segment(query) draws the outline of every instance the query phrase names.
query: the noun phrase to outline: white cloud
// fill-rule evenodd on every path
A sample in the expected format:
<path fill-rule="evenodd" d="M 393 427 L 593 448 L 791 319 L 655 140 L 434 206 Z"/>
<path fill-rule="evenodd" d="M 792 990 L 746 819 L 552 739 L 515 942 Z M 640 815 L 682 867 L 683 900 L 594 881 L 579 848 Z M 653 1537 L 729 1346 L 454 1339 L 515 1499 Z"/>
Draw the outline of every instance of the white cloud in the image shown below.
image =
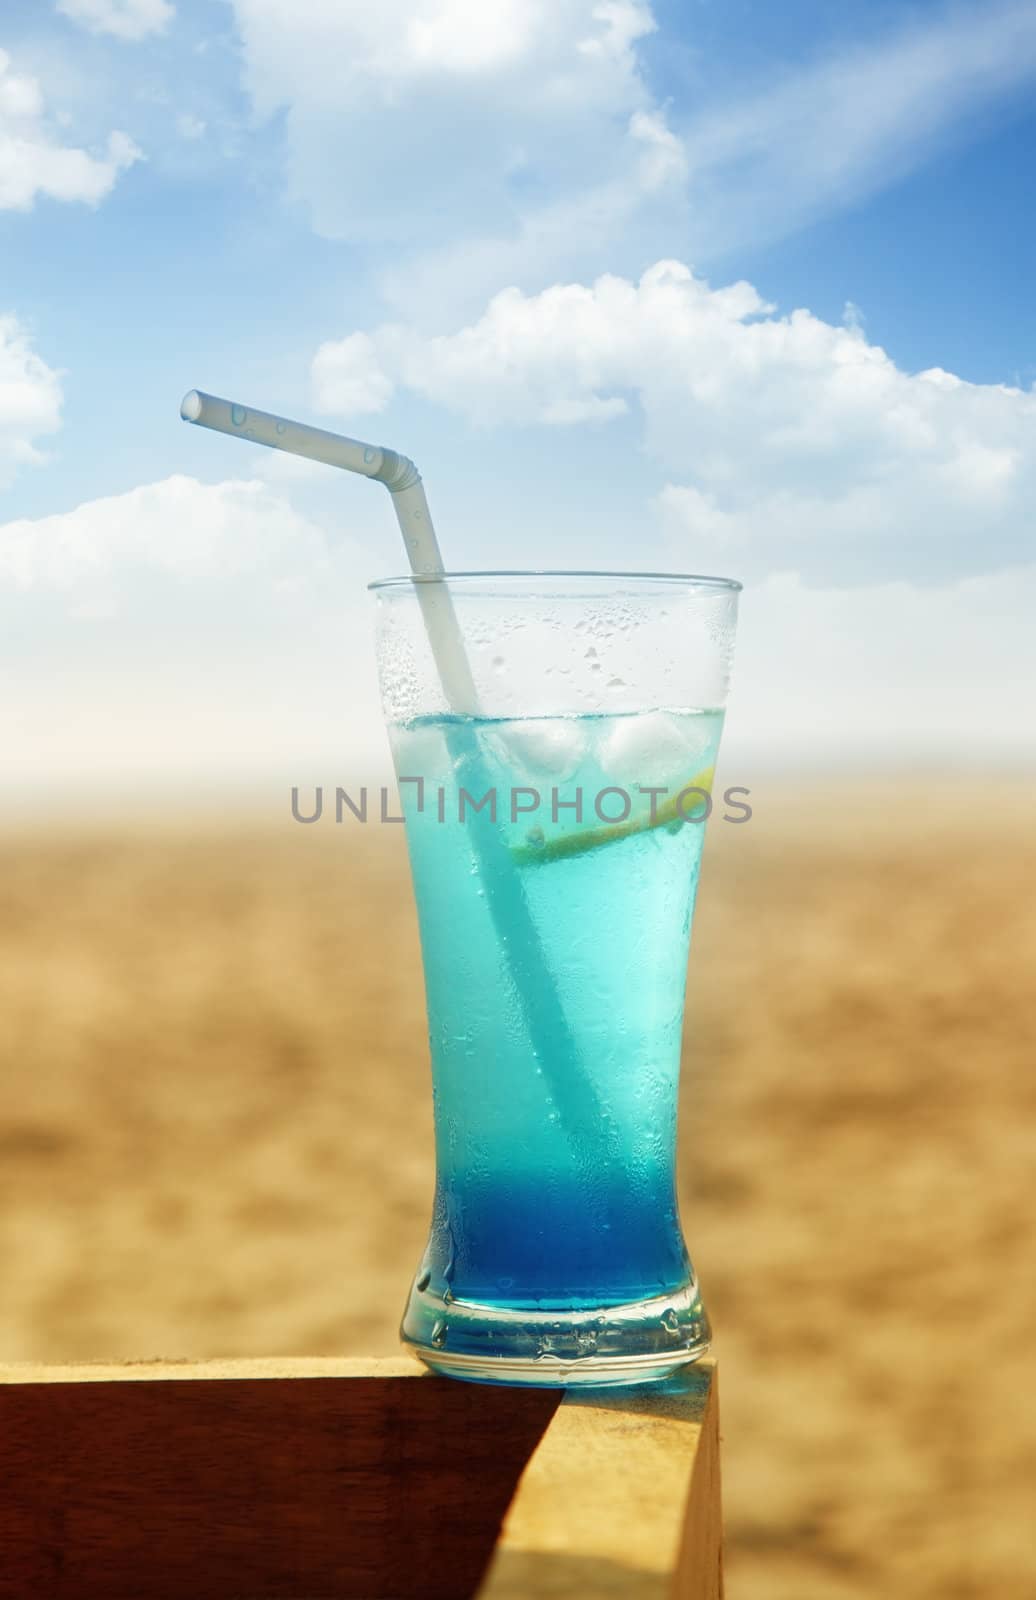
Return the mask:
<path fill-rule="evenodd" d="M 534 21 L 527 0 L 440 0 L 435 6 L 409 7 L 414 14 L 403 21 L 398 64 L 385 61 L 385 68 L 407 74 L 436 69 L 459 75 L 496 70 L 520 60 L 529 47 Z"/>
<path fill-rule="evenodd" d="M 864 46 L 857 45 L 775 75 L 771 65 L 763 85 L 705 68 L 674 110 L 655 106 L 641 77 L 644 101 L 631 111 L 624 139 L 599 146 L 607 158 L 606 170 L 589 158 L 580 174 L 548 161 L 546 185 L 515 195 L 512 216 L 502 220 L 473 193 L 467 225 L 442 245 L 431 230 L 413 240 L 414 256 L 388 268 L 381 284 L 388 299 L 400 309 L 467 314 L 502 282 L 533 290 L 561 277 L 610 269 L 637 273 L 653 257 L 677 253 L 705 263 L 793 232 L 821 216 L 844 210 L 1010 114 L 1017 91 L 1036 82 L 1036 10 L 1028 0 L 991 0 L 991 4 L 935 7 Z"/>
<path fill-rule="evenodd" d="M 42 591 L 68 596 L 77 608 L 103 603 L 109 611 L 129 585 L 149 575 L 179 581 L 225 581 L 258 574 L 291 580 L 303 573 L 317 574 L 325 558 L 323 535 L 259 480 L 233 480 L 211 485 L 181 475 L 84 504 L 67 513 L 0 524 L 0 591 Z"/>
<path fill-rule="evenodd" d="M 547 103 L 563 90 L 578 95 L 583 103 L 613 103 L 617 92 L 629 96 L 636 68 L 630 52 L 637 39 L 655 29 L 649 4 L 636 0 L 464 0 L 389 0 L 377 10 L 350 0 L 303 0 L 288 13 L 278 0 L 232 0 L 246 50 L 250 86 L 265 109 L 295 100 L 299 71 L 311 68 L 317 95 L 334 86 L 338 72 L 372 98 L 386 99 L 389 86 L 414 88 L 443 74 L 455 87 L 473 74 L 504 77 L 517 67 L 521 81 L 506 80 L 507 93 L 530 87 Z M 548 73 L 549 82 L 529 83 L 529 69 Z M 484 84 L 479 97 L 485 104 L 493 89 Z M 337 59 L 326 59 L 332 45 Z"/>
<path fill-rule="evenodd" d="M 398 325 L 386 325 L 362 340 L 324 346 L 314 371 L 317 404 L 332 411 L 346 387 L 354 405 L 366 392 L 383 407 L 393 384 L 409 389 L 480 424 L 567 424 L 615 418 L 637 403 L 642 414 L 645 444 L 664 474 L 657 505 L 674 543 L 696 567 L 721 562 L 752 573 L 798 568 L 819 577 L 931 570 L 932 575 L 984 571 L 1020 558 L 1031 544 L 1036 500 L 1036 394 L 1004 386 L 971 384 L 938 369 L 911 375 L 903 371 L 855 325 L 831 325 L 802 309 L 780 317 L 744 281 L 715 290 L 678 262 L 659 262 L 636 283 L 608 275 L 590 285 L 560 284 L 531 297 L 511 288 L 494 297 L 478 321 L 450 335 L 430 337 Z M 362 353 L 362 380 L 342 352 Z"/>
<path fill-rule="evenodd" d="M 95 33 L 105 33 L 127 41 L 137 41 L 153 33 L 161 33 L 166 29 L 175 14 L 175 9 L 169 0 L 58 0 L 57 10 Z"/>
<path fill-rule="evenodd" d="M 361 545 L 341 536 L 338 512 L 333 539 L 266 482 L 233 480 L 211 484 L 176 476 L 55 515 L 0 524 L 0 675 L 13 689 L 0 697 L 0 746 L 4 753 L 0 808 L 75 804 L 92 792 L 115 801 L 174 781 L 177 800 L 204 799 L 206 787 L 273 777 L 276 784 L 244 792 L 286 818 L 289 783 L 346 781 L 358 760 L 381 762 L 384 749 L 363 585 L 374 573 Z M 372 522 L 380 529 L 388 509 L 368 490 Z"/>
<path fill-rule="evenodd" d="M 687 176 L 687 154 L 683 143 L 666 124 L 664 116 L 658 112 L 637 111 L 630 119 L 629 130 L 631 137 L 646 147 L 640 162 L 640 174 L 643 187 L 647 192 L 653 192 Z"/>
<path fill-rule="evenodd" d="M 855 47 L 806 66 L 754 92 L 718 97 L 682 128 L 698 223 L 692 236 L 697 256 L 790 231 L 821 213 L 844 208 L 863 195 L 924 164 L 936 150 L 973 135 L 984 114 L 1003 115 L 1012 92 L 1036 79 L 1036 11 L 1029 0 L 993 0 L 992 4 L 941 7 L 864 47 Z"/>
<path fill-rule="evenodd" d="M 288 166 L 292 191 L 308 205 L 319 230 L 338 237 L 427 246 L 471 234 L 473 216 L 480 230 L 513 231 L 529 213 L 538 214 L 562 194 L 596 193 L 598 208 L 615 210 L 629 190 L 662 185 L 679 164 L 679 151 L 640 75 L 635 43 L 655 27 L 648 4 L 634 0 L 386 0 L 376 8 L 353 0 L 301 0 L 289 9 L 278 0 L 233 0 L 243 47 L 246 86 L 260 115 L 286 112 Z"/>
<path fill-rule="evenodd" d="M 0 210 L 30 210 L 39 194 L 61 201 L 77 201 L 95 205 L 109 193 L 120 173 L 142 158 L 142 153 L 125 133 L 115 130 L 109 135 L 104 153 L 99 156 L 63 143 L 49 123 L 40 86 L 35 78 L 14 72 L 9 54 L 0 49 Z"/>
<path fill-rule="evenodd" d="M 9 313 L 0 315 L 0 488 L 10 482 L 19 466 L 43 460 L 35 440 L 60 428 L 62 397 L 60 376 L 33 350 L 29 336 L 16 317 Z"/>
<path fill-rule="evenodd" d="M 391 379 L 381 370 L 374 341 L 365 333 L 354 333 L 339 341 L 326 342 L 319 347 L 313 361 L 312 373 L 318 408 L 342 416 L 377 413 L 383 411 L 392 395 L 394 386 Z"/>
<path fill-rule="evenodd" d="M 679 253 L 700 261 L 796 228 L 819 214 L 841 209 L 1010 112 L 1012 92 L 1036 79 L 1036 12 L 1028 0 L 934 6 L 873 40 L 755 81 L 735 63 L 719 75 L 700 68 L 677 109 L 661 105 L 647 78 L 640 42 L 657 27 L 645 0 L 386 0 L 377 9 L 355 0 L 232 0 L 243 47 L 245 85 L 260 116 L 284 111 L 288 181 L 321 232 L 383 247 L 381 289 L 410 318 L 443 311 L 464 315 L 504 282 L 533 290 L 559 278 L 601 270 L 638 271 L 654 256 Z"/>

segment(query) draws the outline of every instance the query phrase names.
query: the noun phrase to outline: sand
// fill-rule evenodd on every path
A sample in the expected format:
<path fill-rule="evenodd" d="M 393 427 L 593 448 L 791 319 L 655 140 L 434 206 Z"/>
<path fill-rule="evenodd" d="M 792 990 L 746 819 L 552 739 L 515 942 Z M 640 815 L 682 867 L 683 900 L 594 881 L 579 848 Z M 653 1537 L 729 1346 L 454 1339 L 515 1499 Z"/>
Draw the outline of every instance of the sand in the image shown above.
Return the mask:
<path fill-rule="evenodd" d="M 1036 782 L 941 777 L 886 785 L 757 786 L 751 824 L 710 826 L 691 966 L 681 1119 L 681 1179 L 686 1230 L 716 1326 L 721 1378 L 730 1593 L 735 1600 L 1021 1596 L 1036 1593 L 1036 1556 L 1029 1522 L 1036 1484 L 1034 1199 Z M 0 832 L 0 1010 L 5 1090 L 0 1108 L 0 1360 L 390 1352 L 409 1276 L 423 1245 L 432 1181 L 430 1102 L 416 931 L 399 828 L 294 824 L 283 821 L 40 828 Z"/>

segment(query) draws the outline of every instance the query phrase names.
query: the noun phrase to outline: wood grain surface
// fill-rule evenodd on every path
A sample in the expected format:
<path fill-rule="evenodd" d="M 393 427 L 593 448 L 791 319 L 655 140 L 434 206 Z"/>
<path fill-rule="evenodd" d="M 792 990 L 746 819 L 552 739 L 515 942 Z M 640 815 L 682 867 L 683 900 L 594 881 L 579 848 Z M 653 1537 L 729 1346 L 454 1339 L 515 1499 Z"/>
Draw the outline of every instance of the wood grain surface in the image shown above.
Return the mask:
<path fill-rule="evenodd" d="M 480 1600 L 527 1600 L 550 1596 L 627 1597 L 631 1600 L 720 1600 L 722 1593 L 717 1394 L 714 1361 L 706 1360 L 684 1369 L 666 1384 L 633 1390 L 569 1391 L 527 1466 L 510 1507 Z"/>
<path fill-rule="evenodd" d="M 267 1600 L 498 1600 L 503 1597 L 680 1595 L 686 1600 L 715 1600 L 720 1593 L 713 1365 L 702 1362 L 662 1388 L 589 1393 L 476 1386 L 431 1377 L 409 1361 L 270 1361 L 0 1367 L 0 1596 L 5 1600 Z"/>

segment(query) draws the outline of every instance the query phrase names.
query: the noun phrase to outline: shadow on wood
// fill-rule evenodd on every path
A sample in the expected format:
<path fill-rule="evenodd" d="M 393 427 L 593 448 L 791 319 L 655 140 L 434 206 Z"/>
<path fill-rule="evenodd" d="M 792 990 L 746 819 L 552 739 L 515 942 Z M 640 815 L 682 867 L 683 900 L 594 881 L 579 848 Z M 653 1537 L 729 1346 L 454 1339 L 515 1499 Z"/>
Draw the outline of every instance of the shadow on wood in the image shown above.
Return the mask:
<path fill-rule="evenodd" d="M 695 1484 L 711 1458 L 711 1363 L 659 1391 L 572 1393 L 469 1385 L 431 1377 L 408 1362 L 309 1362 L 300 1361 L 0 1369 L 0 1595 L 5 1600 L 270 1600 L 498 1600 L 555 1596 L 679 1596 L 712 1600 L 720 1594 L 718 1480 Z"/>

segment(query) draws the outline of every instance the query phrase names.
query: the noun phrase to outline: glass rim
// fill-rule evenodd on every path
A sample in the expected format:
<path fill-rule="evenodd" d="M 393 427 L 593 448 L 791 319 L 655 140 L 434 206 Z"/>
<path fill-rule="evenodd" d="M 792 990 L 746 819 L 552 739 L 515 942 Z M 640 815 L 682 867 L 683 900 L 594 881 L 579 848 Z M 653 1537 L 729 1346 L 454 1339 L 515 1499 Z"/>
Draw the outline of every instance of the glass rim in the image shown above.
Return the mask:
<path fill-rule="evenodd" d="M 603 569 L 486 569 L 482 570 L 447 571 L 429 574 L 411 574 L 381 578 L 367 584 L 368 592 L 390 589 L 414 589 L 424 584 L 441 582 L 458 583 L 510 580 L 523 581 L 545 579 L 603 580 L 635 584 L 652 582 L 684 587 L 736 593 L 744 588 L 739 580 L 718 576 L 670 572 L 609 570 Z"/>

